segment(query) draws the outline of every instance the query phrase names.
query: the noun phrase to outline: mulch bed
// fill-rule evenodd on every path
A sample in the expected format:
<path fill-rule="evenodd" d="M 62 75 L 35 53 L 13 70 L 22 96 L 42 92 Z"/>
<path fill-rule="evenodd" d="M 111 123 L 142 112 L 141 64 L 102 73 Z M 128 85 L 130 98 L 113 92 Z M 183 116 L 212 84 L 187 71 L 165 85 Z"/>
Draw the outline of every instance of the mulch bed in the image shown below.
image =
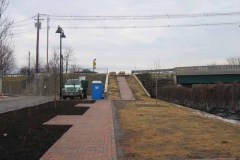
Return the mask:
<path fill-rule="evenodd" d="M 68 125 L 63 125 L 59 126 L 55 125 L 54 126 L 44 125 L 43 124 L 58 115 L 83 115 L 88 109 L 88 107 L 73 107 L 80 102 L 78 101 L 60 101 L 62 102 L 57 102 L 56 109 L 54 103 L 55 102 L 51 102 L 31 107 L 9 112 L 0 114 L 0 160 L 29 160 L 40 159 L 43 154 L 72 126 Z"/>

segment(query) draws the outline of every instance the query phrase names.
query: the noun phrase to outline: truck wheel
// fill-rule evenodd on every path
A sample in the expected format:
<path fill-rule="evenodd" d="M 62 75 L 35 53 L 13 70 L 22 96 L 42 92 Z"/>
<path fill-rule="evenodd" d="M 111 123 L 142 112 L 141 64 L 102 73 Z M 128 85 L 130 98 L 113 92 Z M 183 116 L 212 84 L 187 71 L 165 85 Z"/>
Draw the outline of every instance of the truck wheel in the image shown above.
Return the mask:
<path fill-rule="evenodd" d="M 67 97 L 63 96 L 64 101 Z"/>

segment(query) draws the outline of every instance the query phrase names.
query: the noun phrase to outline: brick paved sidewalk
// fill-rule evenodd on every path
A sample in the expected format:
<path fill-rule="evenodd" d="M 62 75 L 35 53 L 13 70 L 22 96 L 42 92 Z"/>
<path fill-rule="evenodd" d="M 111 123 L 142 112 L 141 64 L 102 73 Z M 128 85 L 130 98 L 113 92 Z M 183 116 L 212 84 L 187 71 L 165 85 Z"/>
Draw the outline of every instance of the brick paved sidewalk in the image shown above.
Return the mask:
<path fill-rule="evenodd" d="M 118 84 L 121 96 L 121 99 L 124 100 L 135 100 L 135 99 L 131 90 L 132 89 L 130 89 L 125 77 L 117 77 Z"/>
<path fill-rule="evenodd" d="M 62 116 L 60 115 L 45 123 L 45 125 L 73 125 L 49 150 L 42 156 L 41 160 L 116 160 L 116 150 L 114 132 L 113 125 L 112 112 L 111 101 L 104 100 L 102 101 L 98 101 L 93 104 L 80 104 L 76 107 L 86 106 L 90 106 L 87 112 L 82 116 Z"/>

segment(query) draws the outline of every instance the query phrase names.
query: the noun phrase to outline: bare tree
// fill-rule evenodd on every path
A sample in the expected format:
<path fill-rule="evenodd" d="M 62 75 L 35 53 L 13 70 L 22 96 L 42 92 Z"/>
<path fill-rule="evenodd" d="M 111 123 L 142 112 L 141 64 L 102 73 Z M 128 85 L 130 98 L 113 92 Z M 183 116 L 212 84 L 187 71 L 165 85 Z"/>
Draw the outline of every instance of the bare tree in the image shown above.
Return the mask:
<path fill-rule="evenodd" d="M 46 70 L 47 70 L 46 66 L 44 64 L 43 60 L 40 59 L 39 62 L 38 66 L 39 68 L 39 72 L 41 73 Z M 35 55 L 32 55 L 31 58 L 30 62 L 31 60 L 31 68 L 37 69 L 36 68 L 36 60 Z M 34 72 L 35 74 L 35 71 Z"/>
<path fill-rule="evenodd" d="M 3 45 L 5 46 L 2 46 L 0 54 L 1 54 L 1 69 L 3 70 L 3 74 L 9 73 L 14 69 L 15 65 L 15 58 L 13 53 L 13 49 L 9 46 Z"/>
<path fill-rule="evenodd" d="M 60 58 L 58 52 L 57 48 L 56 50 L 55 48 L 53 52 L 53 56 L 52 58 L 49 62 L 49 71 L 51 75 L 51 76 L 53 79 L 53 89 L 55 100 L 56 103 L 56 97 L 58 92 L 57 92 L 59 84 L 59 70 L 60 66 L 59 64 Z M 55 106 L 56 108 L 56 104 L 55 102 Z"/>
<path fill-rule="evenodd" d="M 12 71 L 14 67 L 15 63 L 14 55 L 13 52 L 13 48 L 10 40 L 11 38 L 11 30 L 13 26 L 13 21 L 9 19 L 10 18 L 4 16 L 4 14 L 8 6 L 9 2 L 8 0 L 0 0 L 0 70 L 4 71 L 3 72 L 3 74 L 5 74 Z"/>
<path fill-rule="evenodd" d="M 232 57 L 225 59 L 227 60 L 227 64 L 230 65 L 240 65 L 240 57 Z"/>
<path fill-rule="evenodd" d="M 76 64 L 72 64 L 70 67 L 69 71 L 72 73 L 79 72 L 81 71 L 82 67 L 80 65 Z"/>
<path fill-rule="evenodd" d="M 63 57 L 65 61 L 65 69 L 66 73 L 65 71 L 66 75 L 68 73 L 69 59 L 72 53 L 73 53 L 73 49 L 70 47 L 66 48 L 65 49 L 63 55 L 65 57 Z"/>
<path fill-rule="evenodd" d="M 35 67 L 34 69 L 33 67 L 29 69 L 29 67 L 28 66 L 24 66 L 20 68 L 19 73 L 20 74 L 24 75 L 28 75 L 31 74 L 29 75 L 34 74 L 35 70 L 34 71 Z"/>

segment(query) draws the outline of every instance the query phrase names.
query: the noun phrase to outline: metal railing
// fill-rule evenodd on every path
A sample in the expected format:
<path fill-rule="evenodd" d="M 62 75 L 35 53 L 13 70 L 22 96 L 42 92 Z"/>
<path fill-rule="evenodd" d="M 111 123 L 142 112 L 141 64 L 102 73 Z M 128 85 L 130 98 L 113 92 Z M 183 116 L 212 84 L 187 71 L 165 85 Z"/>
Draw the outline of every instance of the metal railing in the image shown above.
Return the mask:
<path fill-rule="evenodd" d="M 146 70 L 132 70 L 132 73 L 136 74 L 153 73 L 158 73 L 163 74 L 165 73 L 170 74 L 168 73 L 179 75 L 186 75 L 203 74 L 240 74 L 240 65 L 213 65 L 211 66 L 198 66 L 182 67 L 178 67 L 170 69 L 164 69 Z"/>
<path fill-rule="evenodd" d="M 189 75 L 194 74 L 233 74 L 239 73 L 240 75 L 240 65 L 214 65 L 212 66 L 199 66 L 183 67 L 178 67 L 174 69 L 174 71 L 176 75 L 189 74 Z"/>

